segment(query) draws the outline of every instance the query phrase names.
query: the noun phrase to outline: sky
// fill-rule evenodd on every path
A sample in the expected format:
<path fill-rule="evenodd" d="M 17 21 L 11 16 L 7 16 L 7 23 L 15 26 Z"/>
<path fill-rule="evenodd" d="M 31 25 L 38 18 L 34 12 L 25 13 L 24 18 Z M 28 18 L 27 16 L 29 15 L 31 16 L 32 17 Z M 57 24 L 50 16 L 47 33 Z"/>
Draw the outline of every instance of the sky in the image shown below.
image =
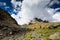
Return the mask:
<path fill-rule="evenodd" d="M 0 8 L 1 8 L 7 11 L 11 14 L 13 14 L 10 12 L 14 12 L 12 13 L 16 14 L 18 13 L 13 11 L 14 9 L 13 4 L 12 6 L 11 0 L 0 0 Z M 19 2 L 17 1 L 22 2 L 22 0 L 16 0 L 17 2 Z M 4 6 L 4 4 L 5 4 L 5 5 Z"/>
<path fill-rule="evenodd" d="M 0 0 L 0 8 L 1 8 L 9 12 L 10 15 L 11 13 L 11 17 L 12 17 L 16 20 L 19 25 L 28 24 L 32 21 L 30 20 L 34 20 L 34 18 L 38 18 L 44 20 L 46 20 L 50 22 L 60 22 L 60 0 Z"/>

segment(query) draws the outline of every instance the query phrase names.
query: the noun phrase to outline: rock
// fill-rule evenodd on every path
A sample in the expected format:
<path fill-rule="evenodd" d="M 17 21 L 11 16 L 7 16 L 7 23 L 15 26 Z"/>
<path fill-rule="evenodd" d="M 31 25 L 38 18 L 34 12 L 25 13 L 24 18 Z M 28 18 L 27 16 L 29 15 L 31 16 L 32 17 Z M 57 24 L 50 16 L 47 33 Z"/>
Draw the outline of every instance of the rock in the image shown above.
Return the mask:
<path fill-rule="evenodd" d="M 33 24 L 31 23 L 30 21 L 29 25 Z"/>
<path fill-rule="evenodd" d="M 27 26 L 23 25 L 21 25 L 20 28 L 29 28 Z"/>
<path fill-rule="evenodd" d="M 0 33 L 0 37 L 1 36 L 4 34 Z"/>
<path fill-rule="evenodd" d="M 48 23 L 48 21 L 39 19 L 40 18 L 35 18 L 36 21 L 41 22 Z"/>
<path fill-rule="evenodd" d="M 60 24 L 53 24 L 55 25 L 51 25 L 51 26 L 47 28 L 51 29 L 58 28 L 56 27 L 60 26 Z"/>
<path fill-rule="evenodd" d="M 3 38 L 7 36 L 14 35 L 16 32 L 17 34 L 19 30 L 19 26 L 15 20 L 15 19 L 12 18 L 8 12 L 0 8 L 0 39 L 1 40 L 1 38 Z"/>
<path fill-rule="evenodd" d="M 49 36 L 49 39 L 56 40 L 60 40 L 60 32 L 57 32 Z"/>
<path fill-rule="evenodd" d="M 8 33 L 11 35 L 12 35 L 12 32 Z"/>
<path fill-rule="evenodd" d="M 16 20 L 12 18 L 8 12 L 3 10 L 0 8 L 0 26 L 5 26 L 14 27 L 18 28 L 18 25 L 16 21 L 14 21 Z"/>
<path fill-rule="evenodd" d="M 43 21 L 43 20 L 36 18 L 35 19 L 35 20 L 40 22 Z"/>
<path fill-rule="evenodd" d="M 45 20 L 42 22 L 47 23 L 49 22 Z"/>
<path fill-rule="evenodd" d="M 42 34 L 37 33 L 39 32 L 31 32 L 31 40 L 44 40 L 43 36 L 45 35 Z"/>

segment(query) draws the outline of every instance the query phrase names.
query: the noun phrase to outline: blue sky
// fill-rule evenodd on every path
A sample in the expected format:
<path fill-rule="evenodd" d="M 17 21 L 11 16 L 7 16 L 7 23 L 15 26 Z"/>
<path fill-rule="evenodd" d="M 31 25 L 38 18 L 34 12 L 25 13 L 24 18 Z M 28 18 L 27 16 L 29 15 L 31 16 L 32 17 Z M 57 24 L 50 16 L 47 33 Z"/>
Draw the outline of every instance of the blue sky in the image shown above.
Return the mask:
<path fill-rule="evenodd" d="M 18 14 L 14 12 L 13 11 L 14 7 L 12 5 L 11 0 L 0 0 L 0 4 L 5 2 L 7 4 L 5 5 L 0 5 L 0 9 L 1 8 L 7 11 L 11 14 L 12 14 L 11 12 L 15 13 L 14 14 Z M 22 0 L 15 0 L 17 1 L 21 1 L 22 3 Z M 9 7 L 10 8 L 5 8 L 5 7 Z"/>
<path fill-rule="evenodd" d="M 22 25 L 22 24 L 28 24 L 31 20 L 34 20 L 35 17 L 39 18 L 39 19 L 46 20 L 50 22 L 54 22 L 55 21 L 55 22 L 60 22 L 60 0 L 17 0 L 15 1 L 15 0 L 0 0 L 0 8 L 1 8 L 9 12 L 11 15 L 17 21 L 17 23 Z M 23 1 L 23 2 L 22 1 Z M 22 3 L 21 2 L 22 2 Z"/>
<path fill-rule="evenodd" d="M 7 11 L 11 14 L 13 14 L 11 12 L 15 13 L 16 14 L 18 13 L 13 12 L 13 8 L 14 9 L 12 5 L 11 0 L 0 0 L 0 2 L 3 2 L 1 3 L 5 2 L 6 4 L 6 6 L 2 5 L 0 7 L 1 8 Z M 56 3 L 53 5 L 48 7 L 55 9 L 56 8 L 60 8 L 60 4 L 56 4 Z M 22 3 L 22 0 L 15 0 L 17 1 L 21 1 Z M 5 7 L 10 7 L 6 9 Z M 56 10 L 59 11 L 60 13 L 60 10 Z M 59 1 L 60 1 L 60 0 L 59 0 Z"/>
<path fill-rule="evenodd" d="M 7 4 L 5 5 L 7 6 L 1 5 L 0 8 L 1 8 L 8 11 L 13 10 L 12 4 L 10 2 L 11 0 L 6 1 L 8 0 L 0 0 L 1 3 L 4 2 Z M 8 9 L 5 9 L 6 6 L 9 7 Z"/>

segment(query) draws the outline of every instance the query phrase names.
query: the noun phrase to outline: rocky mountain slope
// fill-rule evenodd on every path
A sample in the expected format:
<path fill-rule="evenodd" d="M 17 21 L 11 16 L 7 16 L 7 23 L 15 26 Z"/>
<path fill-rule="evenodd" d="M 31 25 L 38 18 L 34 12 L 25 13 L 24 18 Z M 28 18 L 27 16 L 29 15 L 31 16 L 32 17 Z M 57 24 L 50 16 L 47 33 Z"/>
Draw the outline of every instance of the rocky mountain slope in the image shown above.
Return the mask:
<path fill-rule="evenodd" d="M 53 22 L 44 21 L 40 19 L 35 18 L 35 20 L 31 23 L 27 24 L 29 25 L 24 24 L 26 25 L 21 25 L 19 26 L 16 21 L 12 18 L 8 12 L 1 9 L 0 10 L 0 40 L 60 40 L 60 22 L 56 22 L 52 23 Z"/>
<path fill-rule="evenodd" d="M 8 12 L 0 8 L 0 40 L 15 40 L 17 36 L 18 37 L 20 35 L 21 36 L 22 34 L 25 34 L 27 32 L 27 30 L 20 29 L 20 27 L 15 20 L 13 19 Z M 12 36 L 14 36 L 12 37 Z M 15 37 L 13 38 L 13 37 Z M 29 29 L 28 30 L 29 30 Z"/>
<path fill-rule="evenodd" d="M 28 25 L 26 25 L 28 28 L 34 30 L 30 32 L 25 35 L 25 39 L 23 40 L 60 40 L 60 35 L 59 37 L 60 33 L 60 22 L 52 22 L 44 21 L 40 19 L 37 19 L 36 17 L 35 21 L 34 21 Z"/>
<path fill-rule="evenodd" d="M 18 27 L 19 27 L 15 20 L 12 18 L 8 12 L 3 10 L 3 9 L 0 8 L 0 39 L 1 39 L 6 36 L 10 36 L 8 35 L 15 33 L 13 31 L 19 32 L 18 31 Z"/>
<path fill-rule="evenodd" d="M 11 28 L 12 26 L 18 28 L 18 25 L 16 21 L 12 18 L 8 12 L 1 9 L 0 10 L 0 25 L 7 25 L 8 27 L 8 24 Z"/>

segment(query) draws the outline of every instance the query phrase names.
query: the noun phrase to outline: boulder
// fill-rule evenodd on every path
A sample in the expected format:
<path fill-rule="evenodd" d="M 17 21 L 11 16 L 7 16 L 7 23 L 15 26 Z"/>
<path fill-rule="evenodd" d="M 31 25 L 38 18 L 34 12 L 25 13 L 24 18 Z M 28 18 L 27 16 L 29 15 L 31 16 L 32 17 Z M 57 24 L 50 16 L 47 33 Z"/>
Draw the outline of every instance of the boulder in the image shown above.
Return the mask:
<path fill-rule="evenodd" d="M 57 32 L 49 36 L 49 39 L 54 40 L 60 40 L 60 32 Z"/>

